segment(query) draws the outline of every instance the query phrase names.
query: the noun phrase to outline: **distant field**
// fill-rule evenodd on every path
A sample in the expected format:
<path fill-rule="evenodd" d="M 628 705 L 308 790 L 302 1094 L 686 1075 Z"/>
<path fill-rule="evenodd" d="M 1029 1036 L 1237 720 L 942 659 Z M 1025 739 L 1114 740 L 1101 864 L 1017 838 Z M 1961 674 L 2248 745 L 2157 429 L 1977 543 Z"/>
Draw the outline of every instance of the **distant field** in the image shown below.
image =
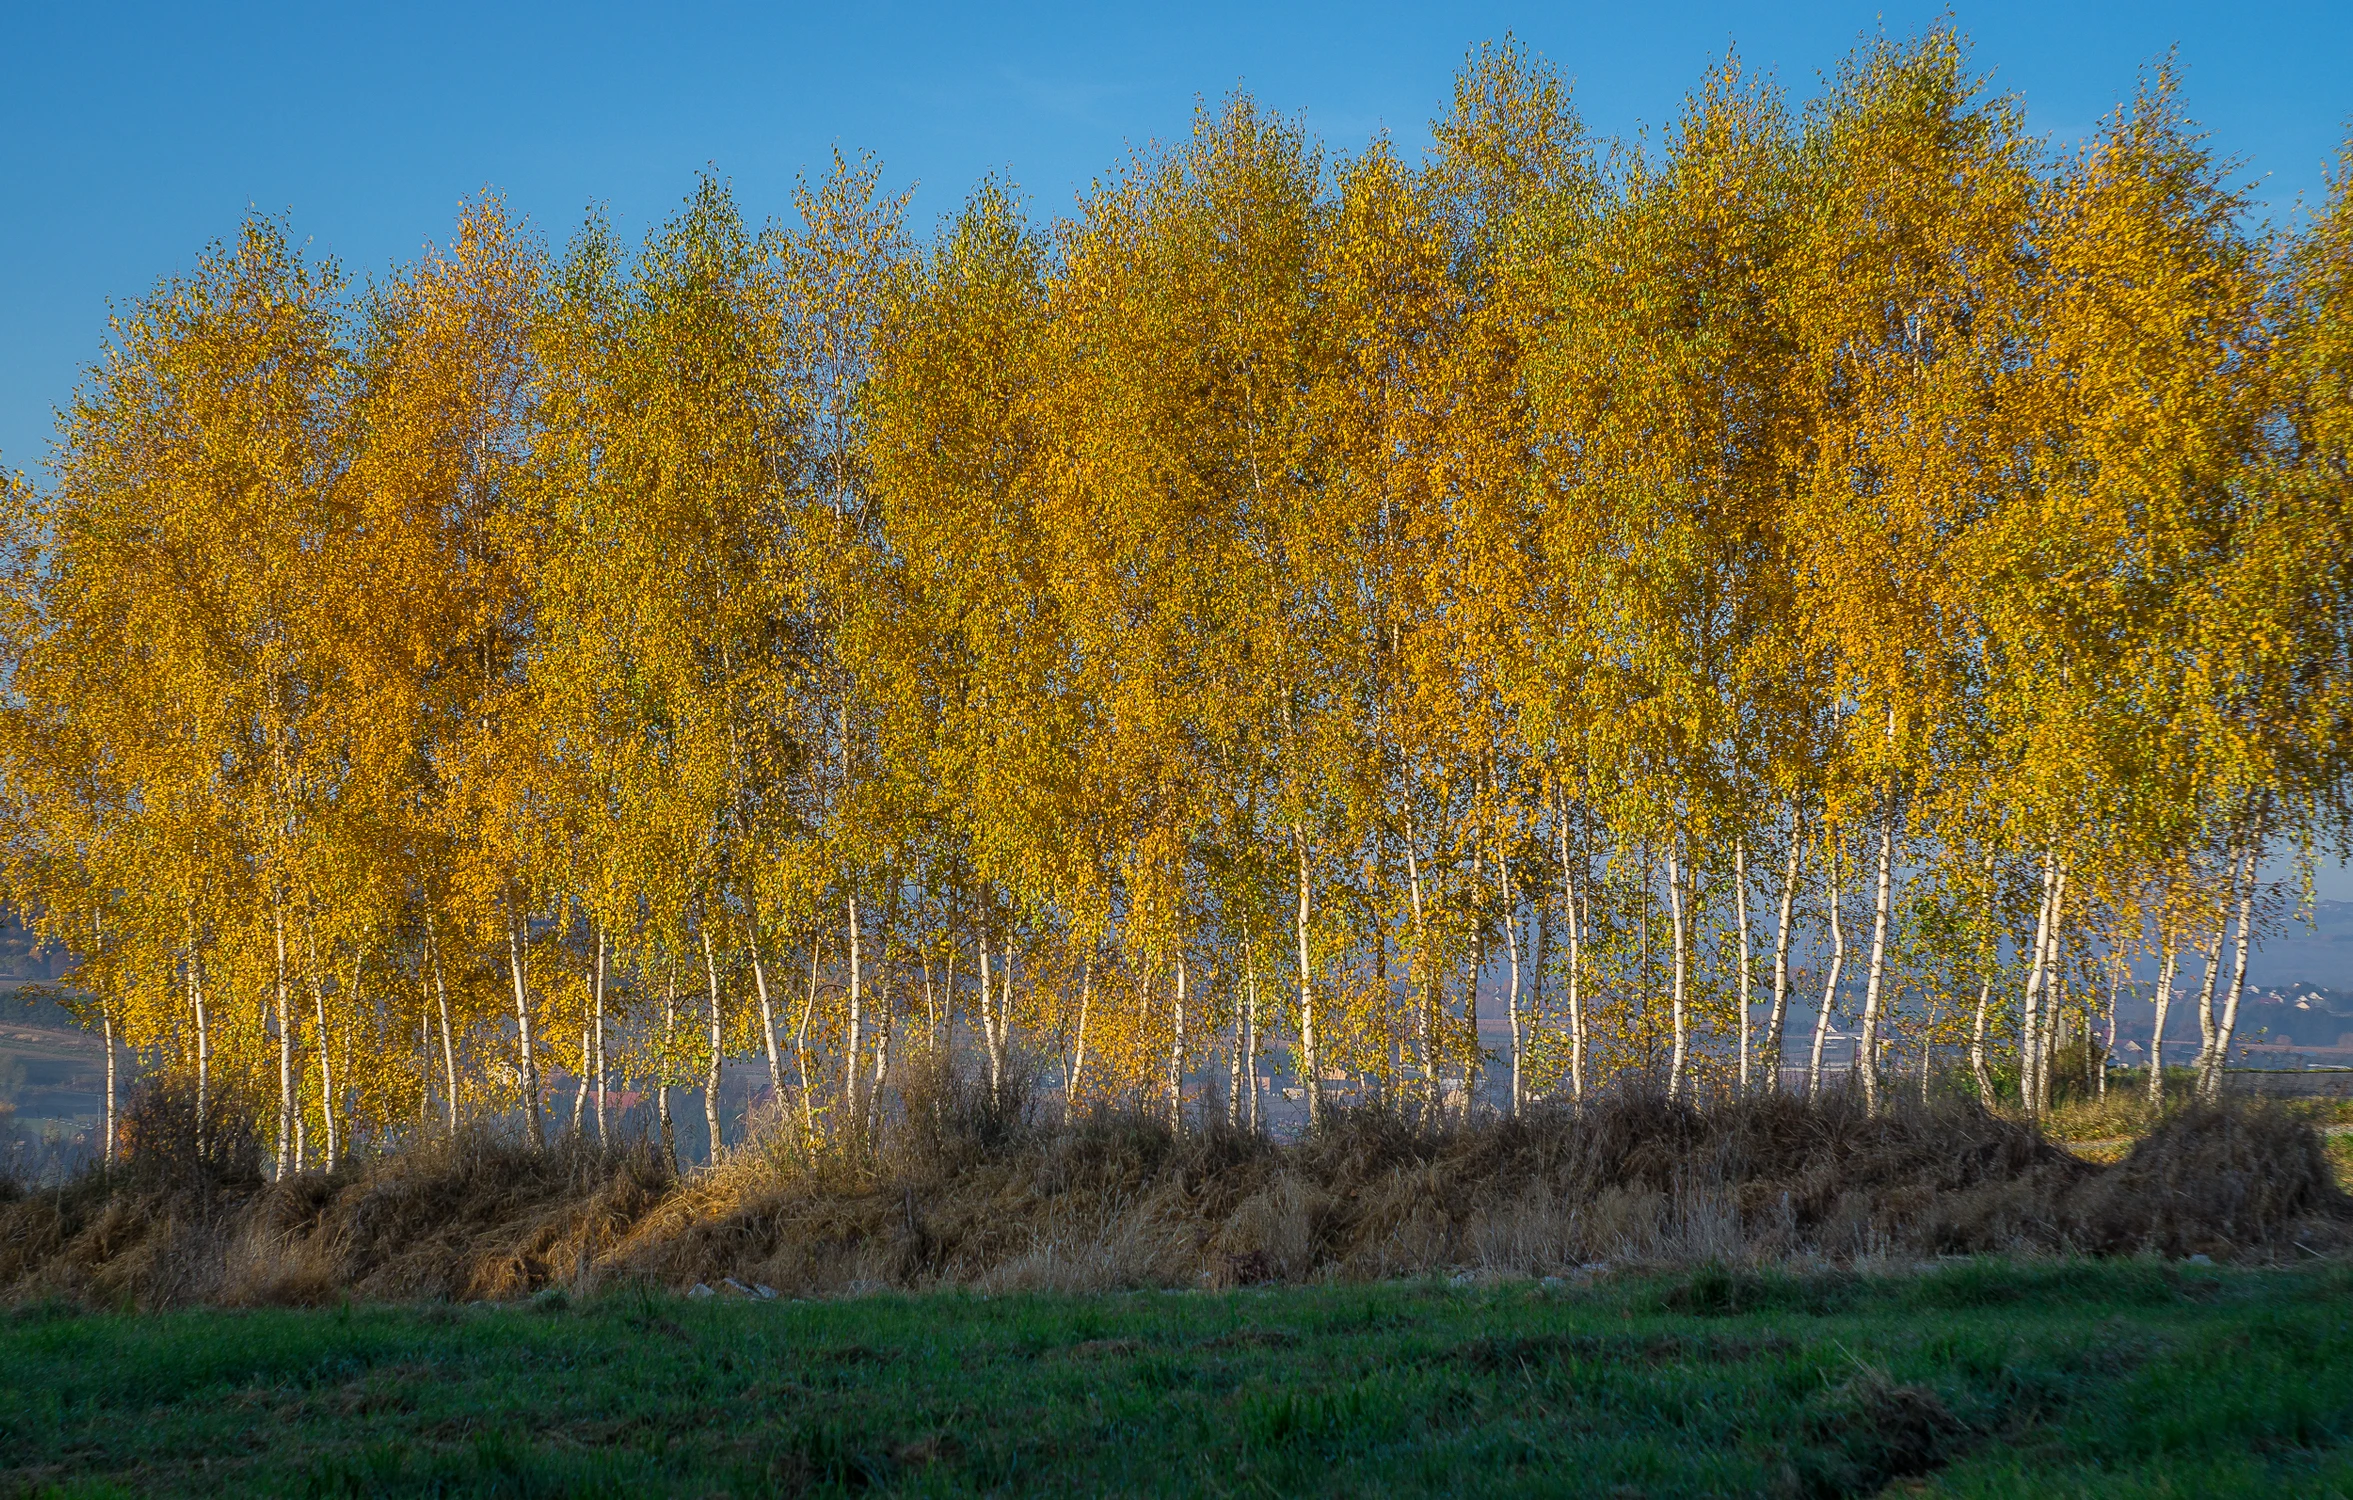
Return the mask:
<path fill-rule="evenodd" d="M 1412 1283 L 1267 1291 L 1047 1296 L 895 1295 L 822 1302 L 680 1299 L 624 1289 L 576 1306 L 551 1293 L 530 1304 L 123 1315 L 23 1308 L 0 1326 L 0 1490 L 28 1494 L 757 1494 L 873 1490 L 884 1493 L 1847 1495 L 2353 1495 L 2353 1274 L 2342 1267 L 2264 1272 L 2128 1261 L 2042 1265 L 1969 1262 L 1893 1277 L 1693 1275 L 1572 1285 Z"/>

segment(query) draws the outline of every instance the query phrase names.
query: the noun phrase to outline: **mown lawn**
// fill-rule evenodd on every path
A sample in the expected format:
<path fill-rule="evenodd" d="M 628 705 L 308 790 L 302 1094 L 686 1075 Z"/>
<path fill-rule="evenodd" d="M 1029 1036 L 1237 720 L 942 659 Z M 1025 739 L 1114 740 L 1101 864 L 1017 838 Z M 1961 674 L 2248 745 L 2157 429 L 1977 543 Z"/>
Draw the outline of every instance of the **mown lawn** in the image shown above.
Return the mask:
<path fill-rule="evenodd" d="M 0 1494 L 753 1494 L 870 1489 L 888 1493 L 1827 1495 L 2350 1495 L 2353 1485 L 2353 1274 L 2341 1266 L 2279 1273 L 2133 1263 L 2020 1266 L 1976 1261 L 1887 1278 L 1696 1275 L 1567 1286 L 1399 1284 L 1368 1287 L 1086 1296 L 883 1296 L 832 1302 L 685 1300 L 624 1290 L 582 1304 L 118 1314 L 23 1308 L 0 1322 Z"/>

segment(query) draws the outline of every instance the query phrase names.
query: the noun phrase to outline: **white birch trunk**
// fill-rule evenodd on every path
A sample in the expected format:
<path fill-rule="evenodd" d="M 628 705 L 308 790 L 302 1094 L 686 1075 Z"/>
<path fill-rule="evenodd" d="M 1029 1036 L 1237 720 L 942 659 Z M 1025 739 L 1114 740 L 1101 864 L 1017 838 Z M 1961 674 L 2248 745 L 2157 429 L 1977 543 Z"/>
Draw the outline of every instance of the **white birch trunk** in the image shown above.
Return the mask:
<path fill-rule="evenodd" d="M 607 1065 L 605 1027 L 607 963 L 607 933 L 600 922 L 597 927 L 593 991 L 594 1065 L 596 1082 L 595 1117 L 597 1137 L 601 1147 L 608 1142 L 607 1099 L 608 1072 Z"/>
<path fill-rule="evenodd" d="M 103 1166 L 110 1169 L 115 1162 L 117 1129 L 117 1064 L 112 1002 L 102 1002 L 102 1038 L 105 1050 L 105 1094 L 101 1161 Z"/>
<path fill-rule="evenodd" d="M 989 1073 L 989 1095 L 993 1107 L 1001 1103 L 1001 1053 L 996 1041 L 995 998 L 995 981 L 989 940 L 984 923 L 977 937 L 979 977 L 979 996 L 980 1020 L 983 1032 L 984 1060 Z"/>
<path fill-rule="evenodd" d="M 2036 1051 L 2038 1111 L 2047 1111 L 2051 1103 L 2052 1066 L 2055 1058 L 2059 1020 L 2059 961 L 2063 946 L 2065 907 L 2069 871 L 2064 860 L 2057 862 L 2052 898 L 2048 942 L 2049 951 L 2043 967 L 2042 1043 Z"/>
<path fill-rule="evenodd" d="M 2197 1006 L 2201 1035 L 2200 1047 L 2193 1063 L 2195 1092 L 2202 1098 L 2209 1059 L 2214 1053 L 2216 1037 L 2216 1016 L 2213 1008 L 2225 938 L 2226 917 L 2223 925 L 2218 925 L 2207 943 L 2198 950 L 2205 961 L 2205 974 Z"/>
<path fill-rule="evenodd" d="M 449 1003 L 437 941 L 428 933 L 428 952 L 432 966 L 438 1012 L 439 1030 L 445 1073 L 445 1122 L 447 1130 L 454 1136 L 458 1122 L 458 1078 L 454 1055 L 454 1044 Z"/>
<path fill-rule="evenodd" d="M 1988 1065 L 1986 1048 L 1988 1017 L 1993 978 L 1988 974 L 1981 976 L 1981 986 L 1975 1009 L 1971 1048 L 1971 1064 L 1981 1106 L 1990 1109 L 1994 1102 L 1994 1087 Z"/>
<path fill-rule="evenodd" d="M 2021 1005 L 2020 1064 L 2021 1107 L 2031 1114 L 2037 1110 L 2040 1097 L 2037 1085 L 2040 1042 L 2038 1003 L 2042 1000 L 2056 880 L 2056 852 L 2047 850 L 2044 862 L 2041 900 L 2038 907 L 2037 924 Z"/>
<path fill-rule="evenodd" d="M 1511 883 L 1508 863 L 1499 847 L 1497 862 L 1498 880 L 1502 902 L 1503 933 L 1509 961 L 1507 1017 L 1511 1040 L 1509 1092 L 1509 1110 L 1515 1119 L 1522 1111 L 1522 1056 L 1524 1045 L 1522 1021 L 1522 981 L 1520 943 L 1515 896 Z"/>
<path fill-rule="evenodd" d="M 314 974 L 309 980 L 317 1029 L 322 1117 L 325 1145 L 324 1169 L 332 1173 L 337 1163 L 339 1143 L 334 1099 L 329 1026 L 323 1000 L 323 988 Z"/>
<path fill-rule="evenodd" d="M 2163 1106 L 2163 1063 L 2162 1058 L 2163 1036 L 2168 1017 L 2179 952 L 2178 945 L 2168 937 L 2164 944 L 2164 956 L 2160 976 L 2153 1000 L 2154 1012 L 2154 1026 L 2149 1054 L 2148 1102 L 2153 1106 Z"/>
<path fill-rule="evenodd" d="M 1297 871 L 1297 911 L 1296 930 L 1304 1089 L 1311 1131 L 1321 1128 L 1323 1121 L 1323 1088 L 1315 1015 L 1310 944 L 1311 900 L 1307 846 L 1303 829 L 1294 824 L 1293 834 Z"/>
<path fill-rule="evenodd" d="M 1586 1030 L 1581 983 L 1581 963 L 1586 915 L 1580 903 L 1585 899 L 1586 882 L 1570 875 L 1567 822 L 1564 810 L 1556 819 L 1556 838 L 1563 877 L 1563 893 L 1569 950 L 1566 979 L 1570 1050 L 1570 1078 L 1572 1102 L 1581 1107 L 1584 1098 Z"/>
<path fill-rule="evenodd" d="M 1065 1114 L 1068 1118 L 1081 1097 L 1086 1059 L 1087 1035 L 1091 1005 L 1091 955 L 1082 968 L 1081 1004 L 1076 1031 L 1073 1060 L 1067 1076 L 1065 1088 Z"/>
<path fill-rule="evenodd" d="M 1427 1107 L 1435 1111 L 1439 1100 L 1438 1061 L 1435 1044 L 1435 973 L 1429 949 L 1422 885 L 1419 877 L 1415 830 L 1411 818 L 1407 818 L 1405 844 L 1409 878 L 1409 893 L 1415 933 L 1414 955 L 1409 967 L 1409 989 L 1414 990 L 1416 1036 L 1422 1064 Z"/>
<path fill-rule="evenodd" d="M 747 920 L 746 927 L 747 950 L 754 980 L 762 1028 L 762 1033 L 771 1085 L 771 1096 L 778 1108 L 782 1108 L 783 1096 L 782 1061 L 775 1023 L 772 999 L 765 978 L 764 963 L 760 952 L 756 921 Z"/>
<path fill-rule="evenodd" d="M 1879 1071 L 1878 1042 L 1887 932 L 1891 905 L 1891 869 L 1896 815 L 1892 795 L 1883 813 L 1879 844 L 1873 932 L 1860 1037 L 1857 1044 L 1868 1111 L 1876 1115 L 1879 1109 Z"/>
<path fill-rule="evenodd" d="M 540 1112 L 539 1079 L 527 993 L 523 939 L 519 926 L 520 918 L 510 919 L 508 935 L 510 942 L 510 973 L 518 1032 L 522 1101 L 526 1117 L 528 1137 L 534 1149 L 545 1148 L 545 1134 Z"/>
<path fill-rule="evenodd" d="M 698 923 L 700 941 L 706 969 L 707 991 L 707 1017 L 709 1060 L 705 1083 L 705 1112 L 709 1144 L 707 1160 L 714 1166 L 718 1163 L 724 1151 L 720 1097 L 723 1080 L 724 1042 L 722 1002 L 708 922 Z"/>
<path fill-rule="evenodd" d="M 1681 1099 L 1688 1045 L 1687 975 L 1688 971 L 1688 924 L 1682 878 L 1683 865 L 1678 853 L 1680 836 L 1668 838 L 1666 853 L 1672 941 L 1671 1009 L 1672 1045 L 1668 1090 L 1670 1098 Z"/>
<path fill-rule="evenodd" d="M 1799 876 L 1802 826 L 1793 803 L 1784 875 L 1777 915 L 1773 993 L 1763 1049 L 1769 1074 L 1768 1093 L 1780 1090 L 1790 979 L 1789 953 Z"/>
<path fill-rule="evenodd" d="M 2216 1035 L 2216 1046 L 2209 1062 L 2205 1087 L 2206 1096 L 2210 1101 L 2219 1097 L 2222 1076 L 2235 1033 L 2235 1024 L 2243 992 L 2252 935 L 2251 927 L 2257 880 L 2255 850 L 2250 845 L 2243 856 L 2244 874 L 2234 864 L 2234 884 L 2238 885 L 2232 980 Z"/>
<path fill-rule="evenodd" d="M 658 1121 L 663 1153 L 672 1170 L 676 1170 L 678 1163 L 671 1103 L 672 1075 L 675 1069 L 677 1024 L 675 957 L 665 959 L 665 973 L 662 1052 L 656 1087 Z"/>
<path fill-rule="evenodd" d="M 1182 1104 L 1182 1088 L 1186 1046 L 1187 994 L 1187 975 L 1185 963 L 1180 956 L 1175 966 L 1175 977 L 1172 1045 L 1169 1060 L 1169 1096 L 1170 1122 L 1172 1133 L 1181 1134 L 1183 1127 Z"/>
<path fill-rule="evenodd" d="M 814 1145 L 815 1135 L 813 1084 L 809 1065 L 808 1038 L 816 1001 L 824 940 L 820 938 L 811 946 L 809 975 L 803 1007 L 798 1022 L 795 1039 L 796 1070 L 804 1134 L 804 1145 Z"/>
<path fill-rule="evenodd" d="M 275 1175 L 280 1181 L 288 1176 L 293 1164 L 295 1127 L 292 1026 L 287 991 L 284 921 L 281 903 L 273 902 L 273 923 L 275 950 L 274 1002 L 279 1045 L 279 1116 Z"/>
<path fill-rule="evenodd" d="M 1844 949 L 1842 917 L 1841 860 L 1834 838 L 1829 861 L 1827 885 L 1829 925 L 1833 944 L 1832 962 L 1825 983 L 1813 1038 L 1808 1071 L 1808 1099 L 1819 1099 L 1825 1046 L 1843 969 Z"/>
<path fill-rule="evenodd" d="M 1737 1036 L 1737 1080 L 1741 1097 L 1747 1097 L 1752 1090 L 1751 1042 L 1751 1013 L 1753 962 L 1749 916 L 1746 896 L 1745 839 L 1736 839 L 1734 849 L 1734 888 L 1740 971 L 1737 986 L 1738 1021 Z"/>
<path fill-rule="evenodd" d="M 197 1041 L 197 1100 L 196 1145 L 200 1158 L 208 1155 L 210 1144 L 210 1103 L 209 1078 L 210 1046 L 208 1009 L 204 997 L 202 978 L 192 947 L 188 970 Z"/>
<path fill-rule="evenodd" d="M 580 1134 L 586 1121 L 588 1101 L 594 1069 L 593 1027 L 591 1022 L 584 1019 L 579 1038 L 579 1063 L 577 1082 L 570 1120 L 570 1130 L 575 1137 Z"/>
<path fill-rule="evenodd" d="M 845 899 L 849 973 L 846 1044 L 844 1061 L 845 1123 L 854 1128 L 861 1117 L 858 1074 L 862 1045 L 863 1004 L 862 939 L 854 890 Z"/>

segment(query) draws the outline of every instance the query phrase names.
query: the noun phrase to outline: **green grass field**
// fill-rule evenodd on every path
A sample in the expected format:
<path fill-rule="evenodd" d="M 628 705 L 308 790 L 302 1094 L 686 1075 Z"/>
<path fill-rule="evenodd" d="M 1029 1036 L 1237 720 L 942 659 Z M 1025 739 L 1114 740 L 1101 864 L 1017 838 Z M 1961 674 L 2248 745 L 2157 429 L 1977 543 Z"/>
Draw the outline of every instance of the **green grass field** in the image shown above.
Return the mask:
<path fill-rule="evenodd" d="M 635 1494 L 898 1493 L 1824 1495 L 2353 1495 L 2353 1275 L 2341 1267 L 2282 1273 L 2128 1263 L 2021 1266 L 1979 1261 L 1891 1278 L 1748 1276 L 1721 1272 L 1568 1286 L 1404 1284 L 1320 1289 L 990 1299 L 954 1293 L 817 1302 L 676 1299 L 627 1289 L 571 1306 L 552 1294 L 531 1305 L 115 1314 L 22 1308 L 0 1324 L 0 1490 L 29 1494 Z"/>

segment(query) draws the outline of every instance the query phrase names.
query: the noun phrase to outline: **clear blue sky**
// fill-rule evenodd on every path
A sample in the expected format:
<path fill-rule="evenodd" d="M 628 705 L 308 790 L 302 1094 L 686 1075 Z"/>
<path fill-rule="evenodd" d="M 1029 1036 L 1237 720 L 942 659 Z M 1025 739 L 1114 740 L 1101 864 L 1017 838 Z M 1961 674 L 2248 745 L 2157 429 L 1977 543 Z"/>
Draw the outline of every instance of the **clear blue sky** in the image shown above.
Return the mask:
<path fill-rule="evenodd" d="M 918 184 L 917 217 L 927 224 L 990 168 L 1008 172 L 1049 216 L 1131 144 L 1182 133 L 1195 100 L 1243 86 L 1345 150 L 1383 129 L 1415 148 L 1468 47 L 1511 31 L 1574 79 L 1581 109 L 1597 132 L 1629 134 L 1669 119 L 1705 65 L 1732 44 L 1800 96 L 1867 30 L 1915 31 L 1944 12 L 1929 4 L 1460 5 L 793 6 L 51 4 L 7 0 L 0 26 L 0 463 L 43 469 L 55 410 L 100 346 L 109 299 L 132 300 L 232 229 L 249 204 L 288 217 L 297 234 L 366 275 L 445 232 L 459 199 L 492 185 L 560 242 L 593 200 L 634 233 L 671 211 L 706 161 L 730 178 L 754 218 L 783 213 L 795 173 L 822 165 L 833 145 L 876 152 L 895 181 Z M 2035 129 L 2063 142 L 2083 136 L 2151 61 L 2178 46 L 2190 105 L 2225 151 L 2242 159 L 2275 214 L 2318 192 L 2353 107 L 2353 6 L 2338 4 L 1974 5 L 1952 12 L 1999 85 L 2023 96 Z"/>

